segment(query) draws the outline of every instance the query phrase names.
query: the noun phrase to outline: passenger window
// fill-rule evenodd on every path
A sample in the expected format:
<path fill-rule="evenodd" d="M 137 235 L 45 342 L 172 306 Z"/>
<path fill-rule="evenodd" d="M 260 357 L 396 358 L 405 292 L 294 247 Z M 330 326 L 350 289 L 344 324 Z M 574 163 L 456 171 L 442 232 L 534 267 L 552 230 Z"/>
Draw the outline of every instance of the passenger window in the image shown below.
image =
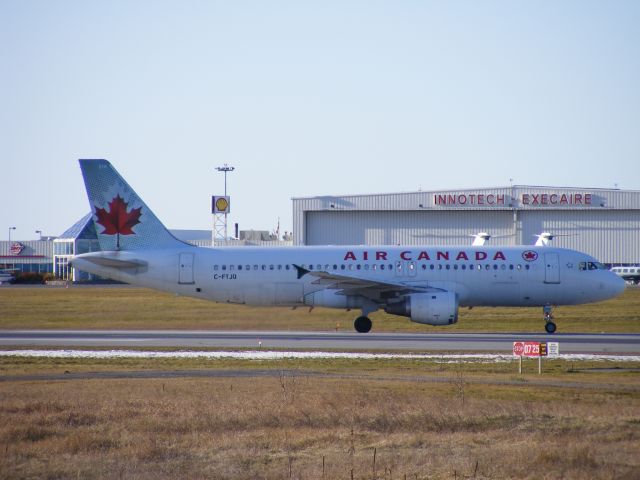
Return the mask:
<path fill-rule="evenodd" d="M 516 268 L 518 269 L 516 270 L 521 270 L 522 267 L 519 263 Z"/>
<path fill-rule="evenodd" d="M 579 265 L 579 270 L 581 270 L 582 271 L 587 269 L 586 266 L 586 262 L 580 262 Z"/>
<path fill-rule="evenodd" d="M 227 267 L 226 265 L 222 265 L 222 270 L 225 271 L 226 271 Z"/>
<path fill-rule="evenodd" d="M 288 263 L 286 266 L 285 264 L 285 269 L 288 270 L 290 270 L 290 267 Z"/>
<path fill-rule="evenodd" d="M 365 264 L 364 267 L 365 270 L 369 270 L 369 264 Z"/>
<path fill-rule="evenodd" d="M 453 270 L 458 270 L 458 265 L 456 264 L 454 264 L 453 268 L 455 269 Z"/>
<path fill-rule="evenodd" d="M 264 265 L 261 265 L 261 268 L 263 271 L 266 270 L 266 265 L 262 264 Z"/>
<path fill-rule="evenodd" d="M 278 270 L 282 270 L 282 265 L 279 264 L 277 267 Z"/>
<path fill-rule="evenodd" d="M 448 263 L 446 266 L 447 271 L 448 269 L 449 271 L 451 267 Z"/>
<path fill-rule="evenodd" d="M 333 266 L 333 270 L 337 270 L 337 265 L 334 264 Z"/>
<path fill-rule="evenodd" d="M 217 271 L 219 266 L 218 265 L 214 265 L 213 270 L 216 271 Z"/>
<path fill-rule="evenodd" d="M 235 266 L 234 265 L 230 265 L 229 268 L 230 271 L 234 271 L 235 270 Z"/>
<path fill-rule="evenodd" d="M 340 270 L 345 270 L 345 268 L 346 268 L 344 264 L 341 264 L 340 268 L 342 269 Z"/>
<path fill-rule="evenodd" d="M 530 269 L 530 265 L 525 265 L 525 269 L 528 270 Z"/>
<path fill-rule="evenodd" d="M 384 270 L 385 269 L 385 265 L 383 263 L 380 267 L 381 270 Z"/>

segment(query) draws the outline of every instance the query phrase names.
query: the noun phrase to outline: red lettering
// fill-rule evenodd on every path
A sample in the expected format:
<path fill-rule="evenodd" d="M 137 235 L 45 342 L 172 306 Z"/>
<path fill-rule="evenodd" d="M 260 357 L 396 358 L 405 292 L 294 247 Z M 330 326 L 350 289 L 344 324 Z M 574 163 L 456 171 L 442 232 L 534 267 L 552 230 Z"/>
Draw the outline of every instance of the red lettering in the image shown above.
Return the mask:
<path fill-rule="evenodd" d="M 448 204 L 454 205 L 456 204 L 456 200 L 454 195 L 448 195 L 447 200 Z"/>
<path fill-rule="evenodd" d="M 487 253 L 482 251 L 476 251 L 475 253 L 475 257 L 476 261 L 485 260 L 487 257 Z"/>
<path fill-rule="evenodd" d="M 368 253 L 369 252 L 365 251 L 363 253 L 363 260 L 366 261 L 368 260 Z"/>
<path fill-rule="evenodd" d="M 586 206 L 587 205 L 591 205 L 592 203 L 592 195 L 590 194 L 585 194 L 584 198 Z"/>
<path fill-rule="evenodd" d="M 350 251 L 348 252 L 347 252 L 344 258 L 345 262 L 347 260 L 356 260 L 356 256 L 355 256 L 354 252 Z"/>
<path fill-rule="evenodd" d="M 574 204 L 582 204 L 582 195 L 580 194 L 575 194 L 574 199 Z"/>
<path fill-rule="evenodd" d="M 502 251 L 497 251 L 494 256 L 493 259 L 494 260 L 506 260 L 505 256 Z"/>
<path fill-rule="evenodd" d="M 470 194 L 469 196 L 470 202 L 473 206 L 476 202 L 476 196 L 475 194 Z"/>
<path fill-rule="evenodd" d="M 501 195 L 497 195 L 497 204 L 504 205 L 505 201 L 505 195 L 503 194 L 499 194 Z"/>
<path fill-rule="evenodd" d="M 569 203 L 566 194 L 562 194 L 560 198 L 560 204 L 567 204 Z"/>
<path fill-rule="evenodd" d="M 549 197 L 549 203 L 554 205 L 558 203 L 558 195 L 556 194 L 551 194 Z"/>
<path fill-rule="evenodd" d="M 466 195 L 459 195 L 458 198 L 458 203 L 461 205 L 465 205 L 467 203 L 467 199 Z"/>
<path fill-rule="evenodd" d="M 421 251 L 418 257 L 418 260 L 430 260 L 430 258 L 427 252 L 425 251 Z"/>
<path fill-rule="evenodd" d="M 548 194 L 542 194 L 541 197 L 541 204 L 545 205 L 548 204 Z"/>
<path fill-rule="evenodd" d="M 484 199 L 485 195 L 481 194 L 479 194 L 478 197 L 478 203 L 479 205 L 483 205 L 484 203 Z"/>
<path fill-rule="evenodd" d="M 463 250 L 461 253 L 460 251 L 456 257 L 456 260 L 467 260 L 468 262 L 468 257 L 466 253 Z"/>
<path fill-rule="evenodd" d="M 538 200 L 540 195 L 538 194 L 532 194 L 532 205 L 539 205 L 539 200 Z"/>
<path fill-rule="evenodd" d="M 522 202 L 524 205 L 528 205 L 530 201 L 529 196 L 529 194 L 523 194 L 522 197 Z"/>
<path fill-rule="evenodd" d="M 402 260 L 412 260 L 411 256 L 411 252 L 409 251 L 404 251 L 400 253 L 400 256 Z"/>
<path fill-rule="evenodd" d="M 387 260 L 387 252 L 381 251 L 377 251 L 376 254 L 376 260 Z"/>
<path fill-rule="evenodd" d="M 444 252 L 438 251 L 437 254 L 437 260 L 449 260 L 449 252 Z"/>

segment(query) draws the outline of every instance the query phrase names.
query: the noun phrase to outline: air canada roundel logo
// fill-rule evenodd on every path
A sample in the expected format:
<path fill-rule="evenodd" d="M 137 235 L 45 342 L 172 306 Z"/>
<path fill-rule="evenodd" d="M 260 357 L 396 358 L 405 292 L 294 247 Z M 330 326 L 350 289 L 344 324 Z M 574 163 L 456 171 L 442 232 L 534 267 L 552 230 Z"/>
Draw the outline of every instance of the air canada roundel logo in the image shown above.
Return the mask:
<path fill-rule="evenodd" d="M 528 262 L 531 262 L 537 260 L 538 256 L 537 252 L 528 250 L 530 251 L 524 251 L 522 254 L 523 259 Z"/>

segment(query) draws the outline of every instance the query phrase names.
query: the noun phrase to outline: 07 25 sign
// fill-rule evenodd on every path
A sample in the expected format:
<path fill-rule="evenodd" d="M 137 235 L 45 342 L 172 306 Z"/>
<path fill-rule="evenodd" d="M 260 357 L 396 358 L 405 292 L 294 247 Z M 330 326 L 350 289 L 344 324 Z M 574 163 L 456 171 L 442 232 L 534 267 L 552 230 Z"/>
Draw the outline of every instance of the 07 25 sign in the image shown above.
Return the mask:
<path fill-rule="evenodd" d="M 534 357 L 545 356 L 547 355 L 547 344 L 543 342 L 513 342 L 513 355 L 516 356 Z"/>

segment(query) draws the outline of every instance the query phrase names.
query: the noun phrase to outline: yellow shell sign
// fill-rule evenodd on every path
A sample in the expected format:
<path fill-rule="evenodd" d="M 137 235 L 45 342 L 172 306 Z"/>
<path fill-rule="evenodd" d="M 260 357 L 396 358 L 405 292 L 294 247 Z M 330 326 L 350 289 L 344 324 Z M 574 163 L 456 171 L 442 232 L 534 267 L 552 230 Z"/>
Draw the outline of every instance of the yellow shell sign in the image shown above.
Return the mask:
<path fill-rule="evenodd" d="M 218 196 L 216 197 L 212 197 L 212 213 L 216 214 L 221 213 L 230 213 L 230 197 L 226 196 Z"/>

